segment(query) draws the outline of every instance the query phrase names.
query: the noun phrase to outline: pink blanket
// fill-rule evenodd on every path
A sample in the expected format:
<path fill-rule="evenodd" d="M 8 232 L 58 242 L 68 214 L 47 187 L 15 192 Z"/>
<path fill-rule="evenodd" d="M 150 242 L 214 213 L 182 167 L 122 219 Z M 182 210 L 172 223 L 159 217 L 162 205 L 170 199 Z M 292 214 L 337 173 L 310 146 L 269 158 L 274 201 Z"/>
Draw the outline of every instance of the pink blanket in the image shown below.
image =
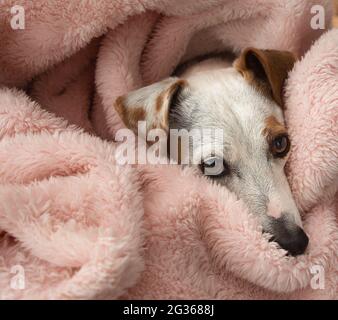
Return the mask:
<path fill-rule="evenodd" d="M 158 298 L 255 299 L 313 299 L 318 298 L 337 299 L 338 247 L 338 29 L 328 31 L 311 29 L 312 5 L 319 4 L 324 7 L 326 28 L 331 18 L 331 2 L 323 0 L 253 0 L 186 0 L 47 1 L 4 0 L 0 5 L 0 198 L 0 298 L 30 299 Z M 290 257 L 274 243 L 269 241 L 242 202 L 224 188 L 208 184 L 207 180 L 196 177 L 190 168 L 183 170 L 176 166 L 143 166 L 133 167 L 116 165 L 116 147 L 111 139 L 122 124 L 112 107 L 116 97 L 136 88 L 168 76 L 179 63 L 201 54 L 229 49 L 238 52 L 246 46 L 290 50 L 302 57 L 290 74 L 286 89 L 286 119 L 294 146 L 287 169 L 290 182 L 297 204 L 303 212 L 304 228 L 311 241 L 305 255 Z M 13 17 L 10 8 L 20 4 L 25 11 L 25 29 L 13 30 L 10 22 Z"/>

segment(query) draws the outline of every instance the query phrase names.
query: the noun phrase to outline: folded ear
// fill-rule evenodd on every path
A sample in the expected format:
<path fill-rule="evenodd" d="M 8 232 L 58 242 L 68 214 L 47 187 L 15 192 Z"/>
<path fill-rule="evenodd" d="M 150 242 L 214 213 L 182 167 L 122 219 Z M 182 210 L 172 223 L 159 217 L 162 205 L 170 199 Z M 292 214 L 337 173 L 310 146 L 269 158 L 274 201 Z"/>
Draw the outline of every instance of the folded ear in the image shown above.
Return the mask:
<path fill-rule="evenodd" d="M 147 131 L 151 129 L 160 128 L 169 132 L 169 111 L 171 104 L 175 102 L 180 91 L 186 86 L 186 81 L 173 77 L 140 89 L 131 92 L 118 98 L 117 99 L 114 106 L 127 128 L 131 129 L 137 134 L 138 121 L 146 121 L 146 127 Z"/>
<path fill-rule="evenodd" d="M 234 66 L 248 81 L 253 83 L 266 90 L 270 93 L 275 101 L 281 106 L 283 106 L 283 87 L 289 71 L 293 68 L 296 58 L 291 52 L 274 50 L 262 50 L 254 48 L 247 48 L 242 53 L 239 58 L 235 61 Z"/>

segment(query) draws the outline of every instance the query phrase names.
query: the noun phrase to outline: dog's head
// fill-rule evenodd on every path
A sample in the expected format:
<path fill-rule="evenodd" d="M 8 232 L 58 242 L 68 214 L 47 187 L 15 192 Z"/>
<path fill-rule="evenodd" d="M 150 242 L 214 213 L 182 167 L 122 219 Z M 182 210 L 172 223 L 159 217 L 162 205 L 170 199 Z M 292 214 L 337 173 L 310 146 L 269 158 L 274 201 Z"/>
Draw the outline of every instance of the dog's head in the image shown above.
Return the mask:
<path fill-rule="evenodd" d="M 274 240 L 292 255 L 302 254 L 307 247 L 308 239 L 302 228 L 300 215 L 294 201 L 284 172 L 284 168 L 290 148 L 290 141 L 284 124 L 282 91 L 284 82 L 295 61 L 292 53 L 279 51 L 248 48 L 240 55 L 231 68 L 212 70 L 195 73 L 184 79 L 170 78 L 130 93 L 117 99 L 115 107 L 127 127 L 135 131 L 139 120 L 145 120 L 147 129 L 160 128 L 167 132 L 171 129 L 184 129 L 192 135 L 189 140 L 189 152 L 181 150 L 180 156 L 182 161 L 188 156 L 198 157 L 200 172 L 217 183 L 225 186 L 246 203 L 252 213 L 258 216 L 264 231 L 272 234 Z M 221 129 L 222 136 L 209 134 L 206 139 L 201 132 L 206 128 Z M 194 138 L 200 142 L 195 144 Z"/>

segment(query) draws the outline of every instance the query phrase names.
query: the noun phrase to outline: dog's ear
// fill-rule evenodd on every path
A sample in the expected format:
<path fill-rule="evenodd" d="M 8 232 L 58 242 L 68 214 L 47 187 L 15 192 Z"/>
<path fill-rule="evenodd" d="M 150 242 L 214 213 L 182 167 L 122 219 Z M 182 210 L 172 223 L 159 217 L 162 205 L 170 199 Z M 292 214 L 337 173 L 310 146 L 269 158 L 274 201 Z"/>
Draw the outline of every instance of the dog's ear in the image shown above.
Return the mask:
<path fill-rule="evenodd" d="M 138 121 L 146 121 L 146 130 L 160 128 L 168 132 L 169 128 L 169 108 L 176 98 L 180 90 L 181 90 L 186 86 L 186 82 L 177 78 L 172 77 L 143 88 L 131 92 L 118 98 L 117 99 L 114 106 L 125 125 L 136 133 L 138 126 Z"/>
<path fill-rule="evenodd" d="M 291 52 L 274 50 L 264 50 L 253 48 L 247 48 L 242 53 L 239 58 L 235 61 L 234 66 L 244 77 L 248 81 L 259 86 L 261 88 L 268 91 L 276 102 L 281 106 L 283 106 L 283 87 L 289 71 L 293 68 L 296 58 Z"/>

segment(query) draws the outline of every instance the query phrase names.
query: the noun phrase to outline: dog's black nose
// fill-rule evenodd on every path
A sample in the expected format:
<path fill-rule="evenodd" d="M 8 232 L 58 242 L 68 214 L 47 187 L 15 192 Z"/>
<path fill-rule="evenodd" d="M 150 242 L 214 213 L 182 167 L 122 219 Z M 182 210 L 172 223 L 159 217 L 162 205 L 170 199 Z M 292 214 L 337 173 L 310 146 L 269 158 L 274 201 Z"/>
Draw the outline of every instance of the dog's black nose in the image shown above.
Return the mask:
<path fill-rule="evenodd" d="M 295 224 L 286 223 L 283 219 L 276 219 L 273 223 L 272 230 L 273 237 L 272 240 L 277 242 L 283 249 L 287 250 L 290 255 L 295 256 L 299 255 L 304 253 L 309 243 L 309 239 L 305 232 L 300 227 Z"/>
<path fill-rule="evenodd" d="M 302 228 L 298 227 L 297 226 L 295 231 L 288 232 L 288 234 L 281 236 L 276 236 L 276 240 L 275 240 L 281 247 L 289 252 L 292 256 L 296 256 L 304 253 L 308 245 L 309 240 L 308 237 Z"/>

